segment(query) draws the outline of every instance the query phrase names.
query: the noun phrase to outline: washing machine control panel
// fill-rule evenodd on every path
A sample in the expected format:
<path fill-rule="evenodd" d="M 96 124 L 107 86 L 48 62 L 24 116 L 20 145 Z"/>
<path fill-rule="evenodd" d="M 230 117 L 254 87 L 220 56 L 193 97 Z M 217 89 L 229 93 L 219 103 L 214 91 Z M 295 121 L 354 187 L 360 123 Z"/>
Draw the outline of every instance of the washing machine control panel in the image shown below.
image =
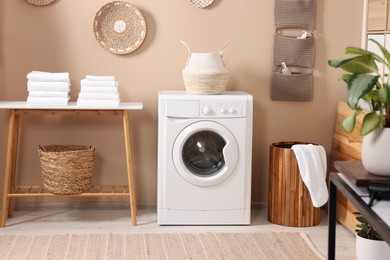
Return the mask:
<path fill-rule="evenodd" d="M 241 117 L 245 116 L 246 112 L 245 102 L 244 101 L 236 100 L 229 101 L 223 100 L 225 101 L 201 101 L 200 104 L 200 115 L 203 117 Z"/>

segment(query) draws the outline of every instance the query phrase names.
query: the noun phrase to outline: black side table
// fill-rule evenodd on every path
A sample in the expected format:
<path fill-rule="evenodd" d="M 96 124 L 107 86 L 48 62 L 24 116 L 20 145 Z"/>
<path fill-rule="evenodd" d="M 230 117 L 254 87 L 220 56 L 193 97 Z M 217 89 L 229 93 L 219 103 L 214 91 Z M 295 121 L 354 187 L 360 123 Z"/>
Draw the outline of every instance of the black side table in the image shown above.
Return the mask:
<path fill-rule="evenodd" d="M 354 191 L 352 183 L 348 183 L 339 175 L 345 175 L 342 173 L 338 173 L 334 172 L 329 174 L 329 200 L 328 207 L 329 205 L 328 218 L 328 259 L 332 260 L 335 259 L 336 228 L 336 198 L 337 190 L 343 193 L 344 196 L 355 205 L 355 206 L 366 219 L 377 231 L 386 242 L 390 244 L 390 218 L 389 214 L 385 214 L 390 210 L 390 201 L 383 201 L 375 202 L 372 208 L 368 207 L 368 203 Z M 341 164 L 344 162 L 339 162 L 337 163 Z"/>

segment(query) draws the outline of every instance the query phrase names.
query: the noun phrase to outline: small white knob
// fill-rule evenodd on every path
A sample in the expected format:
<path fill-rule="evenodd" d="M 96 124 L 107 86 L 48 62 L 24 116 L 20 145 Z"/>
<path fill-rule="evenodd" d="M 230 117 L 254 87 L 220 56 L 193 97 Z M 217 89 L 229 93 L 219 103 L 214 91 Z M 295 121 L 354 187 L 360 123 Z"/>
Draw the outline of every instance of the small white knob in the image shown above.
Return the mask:
<path fill-rule="evenodd" d="M 208 106 L 204 106 L 206 107 L 203 107 L 202 111 L 204 115 L 208 116 L 212 114 L 212 109 Z"/>
<path fill-rule="evenodd" d="M 236 111 L 232 108 L 231 108 L 227 111 L 229 111 L 229 114 L 234 114 L 235 112 Z"/>
<path fill-rule="evenodd" d="M 226 114 L 227 112 L 227 110 L 223 108 L 222 107 L 221 112 L 222 114 Z"/>

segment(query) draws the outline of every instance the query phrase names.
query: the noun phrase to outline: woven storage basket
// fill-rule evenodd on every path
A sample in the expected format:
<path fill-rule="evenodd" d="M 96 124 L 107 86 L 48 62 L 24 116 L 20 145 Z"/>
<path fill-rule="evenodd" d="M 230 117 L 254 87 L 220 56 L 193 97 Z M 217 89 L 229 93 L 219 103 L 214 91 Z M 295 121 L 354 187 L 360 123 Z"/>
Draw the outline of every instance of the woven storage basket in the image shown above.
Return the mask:
<path fill-rule="evenodd" d="M 222 73 L 200 74 L 196 74 L 183 72 L 183 78 L 185 87 L 188 93 L 195 94 L 201 94 L 205 95 L 214 94 L 221 94 L 225 89 L 228 81 L 229 73 Z"/>
<path fill-rule="evenodd" d="M 40 7 L 41 6 L 45 6 L 50 4 L 54 2 L 55 1 L 57 0 L 24 0 L 28 3 L 32 5 Z"/>
<path fill-rule="evenodd" d="M 92 178 L 93 164 L 95 149 L 89 146 L 73 145 L 48 145 L 46 146 L 39 146 L 39 151 L 38 149 L 40 159 L 43 183 L 43 187 L 48 191 L 55 194 L 79 194 L 88 191 L 92 185 Z"/>

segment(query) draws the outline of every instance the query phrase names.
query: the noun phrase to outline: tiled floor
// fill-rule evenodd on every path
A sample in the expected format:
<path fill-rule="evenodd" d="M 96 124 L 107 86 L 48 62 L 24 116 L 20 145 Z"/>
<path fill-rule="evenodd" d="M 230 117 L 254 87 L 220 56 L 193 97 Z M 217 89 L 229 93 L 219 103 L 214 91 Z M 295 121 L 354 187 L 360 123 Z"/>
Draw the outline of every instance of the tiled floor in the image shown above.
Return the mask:
<path fill-rule="evenodd" d="M 53 208 L 28 209 L 16 210 L 12 218 L 7 219 L 6 227 L 0 230 L 0 234 L 42 234 L 85 233 L 109 233 L 107 232 L 122 233 L 155 232 L 279 232 L 284 232 L 288 231 L 303 232 L 307 234 L 322 255 L 327 256 L 327 215 L 322 212 L 321 219 L 321 223 L 315 227 L 297 228 L 281 226 L 270 223 L 267 219 L 266 210 L 252 210 L 252 224 L 249 226 L 158 226 L 156 220 L 156 210 L 153 208 L 146 208 L 138 210 L 138 226 L 132 226 L 130 218 L 129 210 L 119 209 L 114 208 L 110 209 L 86 209 L 81 207 L 71 208 L 62 208 L 57 206 Z M 355 259 L 355 239 L 354 235 L 342 226 L 338 224 L 337 229 L 337 244 L 336 259 Z"/>

